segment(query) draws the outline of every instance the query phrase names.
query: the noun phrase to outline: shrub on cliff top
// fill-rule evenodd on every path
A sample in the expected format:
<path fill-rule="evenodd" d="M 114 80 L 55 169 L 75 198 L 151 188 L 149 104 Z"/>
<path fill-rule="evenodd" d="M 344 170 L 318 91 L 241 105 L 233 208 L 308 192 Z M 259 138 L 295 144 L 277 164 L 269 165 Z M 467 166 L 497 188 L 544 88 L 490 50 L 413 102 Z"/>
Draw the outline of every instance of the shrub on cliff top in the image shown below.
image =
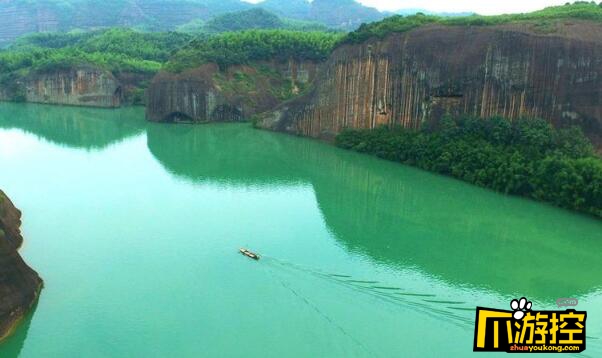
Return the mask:
<path fill-rule="evenodd" d="M 346 130 L 337 136 L 336 143 L 339 147 L 359 151 L 453 177 L 504 193 L 524 196 L 551 203 L 558 206 L 602 217 L 602 160 L 594 154 L 591 145 L 578 128 L 554 129 L 544 120 L 523 119 L 511 123 L 501 118 L 484 119 L 468 118 L 447 118 L 436 126 L 416 130 L 379 128 L 372 130 Z"/>
<path fill-rule="evenodd" d="M 561 6 L 557 6 L 549 7 L 535 12 L 520 14 L 510 14 L 491 16 L 474 15 L 458 17 L 445 17 L 425 15 L 421 13 L 410 16 L 393 16 L 380 21 L 367 24 L 362 24 L 357 30 L 349 33 L 340 43 L 360 43 L 374 37 L 378 38 L 382 38 L 389 34 L 404 32 L 429 24 L 438 24 L 452 26 L 481 26 L 496 25 L 508 23 L 530 21 L 540 22 L 561 19 L 580 19 L 596 21 L 602 21 L 602 7 L 593 2 L 576 2 L 573 4 L 568 4 Z"/>
<path fill-rule="evenodd" d="M 217 63 L 222 69 L 231 65 L 244 64 L 255 61 L 270 60 L 287 60 L 291 58 L 299 60 L 311 60 L 318 61 L 326 58 L 342 35 L 328 32 L 307 32 L 283 30 L 250 30 L 239 32 L 230 32 L 212 37 L 196 39 L 175 54 L 166 65 L 166 69 L 173 72 L 178 72 L 188 68 L 194 68 L 206 63 Z"/>

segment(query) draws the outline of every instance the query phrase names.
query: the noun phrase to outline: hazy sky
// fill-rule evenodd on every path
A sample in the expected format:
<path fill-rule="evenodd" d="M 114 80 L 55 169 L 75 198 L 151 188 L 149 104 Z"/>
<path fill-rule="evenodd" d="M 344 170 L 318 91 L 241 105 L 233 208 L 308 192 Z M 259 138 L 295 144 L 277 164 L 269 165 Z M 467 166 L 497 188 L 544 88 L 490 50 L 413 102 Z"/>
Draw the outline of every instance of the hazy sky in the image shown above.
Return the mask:
<path fill-rule="evenodd" d="M 428 10 L 442 12 L 460 12 L 471 11 L 486 15 L 495 14 L 525 12 L 541 9 L 548 6 L 565 4 L 568 0 L 358 0 L 363 4 L 377 8 L 381 10 L 394 10 L 408 8 L 419 8 Z M 262 0 L 245 0 L 254 3 L 260 2 Z"/>
<path fill-rule="evenodd" d="M 361 3 L 378 8 L 381 10 L 392 10 L 404 8 L 422 8 L 433 11 L 455 12 L 472 11 L 482 14 L 494 14 L 524 12 L 541 9 L 548 6 L 565 4 L 568 0 L 481 0 L 477 1 L 471 0 L 360 0 Z"/>

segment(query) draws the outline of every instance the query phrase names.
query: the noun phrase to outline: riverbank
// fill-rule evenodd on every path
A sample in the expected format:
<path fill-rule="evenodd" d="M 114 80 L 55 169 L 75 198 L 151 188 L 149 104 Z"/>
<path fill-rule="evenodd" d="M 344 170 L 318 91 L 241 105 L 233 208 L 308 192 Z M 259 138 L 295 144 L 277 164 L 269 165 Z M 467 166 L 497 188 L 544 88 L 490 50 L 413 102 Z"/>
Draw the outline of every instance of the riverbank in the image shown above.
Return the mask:
<path fill-rule="evenodd" d="M 336 146 L 374 155 L 385 159 L 410 165 L 429 171 L 453 177 L 475 185 L 488 188 L 502 193 L 526 197 L 567 209 L 585 213 L 602 219 L 602 160 L 596 154 L 591 144 L 578 128 L 556 129 L 543 120 L 525 119 L 509 122 L 502 118 L 481 119 L 468 117 L 454 119 L 446 118 L 436 127 L 427 127 L 417 130 L 379 128 L 370 130 L 345 130 L 336 137 Z"/>

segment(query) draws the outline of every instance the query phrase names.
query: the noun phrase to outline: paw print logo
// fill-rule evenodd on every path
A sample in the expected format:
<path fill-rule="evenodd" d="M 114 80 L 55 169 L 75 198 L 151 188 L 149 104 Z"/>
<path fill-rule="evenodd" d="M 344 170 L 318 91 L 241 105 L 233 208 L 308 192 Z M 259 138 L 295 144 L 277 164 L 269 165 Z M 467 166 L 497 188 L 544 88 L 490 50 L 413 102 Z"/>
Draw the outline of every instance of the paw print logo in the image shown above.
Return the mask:
<path fill-rule="evenodd" d="M 515 299 L 512 300 L 510 305 L 513 311 L 514 311 L 513 315 L 514 319 L 518 320 L 522 320 L 525 315 L 526 312 L 530 311 L 532 306 L 532 302 L 528 301 L 527 300 L 527 299 L 523 297 L 519 300 Z"/>

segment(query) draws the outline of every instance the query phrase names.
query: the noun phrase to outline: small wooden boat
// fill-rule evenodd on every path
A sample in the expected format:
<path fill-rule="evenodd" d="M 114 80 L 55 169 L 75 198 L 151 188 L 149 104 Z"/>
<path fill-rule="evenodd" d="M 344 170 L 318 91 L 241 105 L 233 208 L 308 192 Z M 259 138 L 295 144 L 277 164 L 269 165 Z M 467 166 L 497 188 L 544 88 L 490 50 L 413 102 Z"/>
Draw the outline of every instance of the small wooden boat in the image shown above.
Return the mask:
<path fill-rule="evenodd" d="M 250 258 L 255 260 L 259 260 L 260 259 L 259 255 L 256 254 L 244 248 L 241 248 L 240 250 L 241 254 L 242 254 Z"/>

